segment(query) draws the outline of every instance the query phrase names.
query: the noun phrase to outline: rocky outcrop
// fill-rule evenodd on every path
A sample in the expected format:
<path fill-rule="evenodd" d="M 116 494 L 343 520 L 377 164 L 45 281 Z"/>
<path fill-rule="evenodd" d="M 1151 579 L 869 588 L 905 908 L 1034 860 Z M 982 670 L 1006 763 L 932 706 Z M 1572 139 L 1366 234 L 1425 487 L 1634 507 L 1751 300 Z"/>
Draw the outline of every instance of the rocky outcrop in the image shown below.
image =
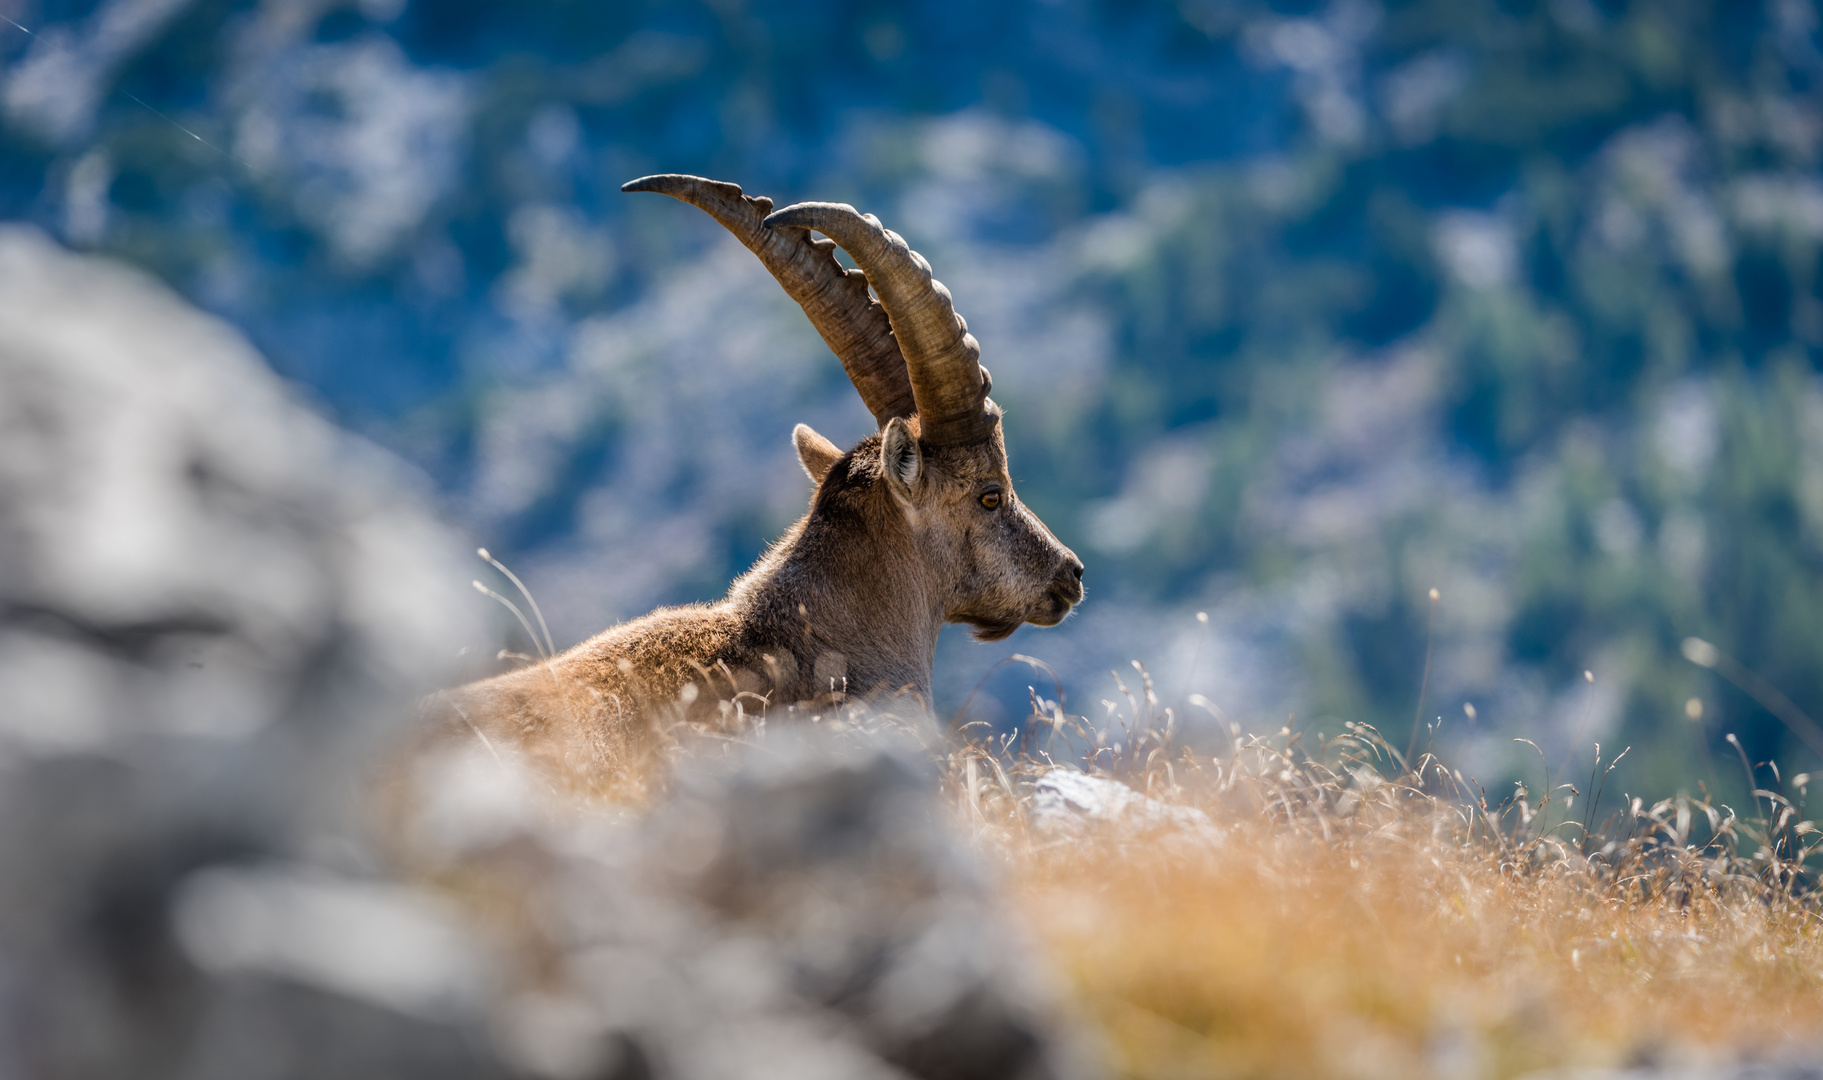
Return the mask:
<path fill-rule="evenodd" d="M 20 1076 L 385 1074 L 406 1060 L 464 1075 L 487 1073 L 445 1018 L 409 1017 L 305 981 L 241 973 L 215 978 L 188 956 L 170 918 L 185 883 L 203 867 L 265 863 L 307 865 L 326 880 L 360 882 L 378 876 L 359 839 L 362 769 L 395 732 L 411 700 L 449 672 L 458 647 L 479 635 L 451 536 L 415 505 L 397 468 L 297 404 L 242 338 L 133 270 L 65 253 L 31 231 L 0 232 L 0 918 L 0 1074 Z"/>
<path fill-rule="evenodd" d="M 410 825 L 416 850 L 439 852 L 438 875 L 464 866 L 472 890 L 507 902 L 525 918 L 515 957 L 545 956 L 535 987 L 523 969 L 511 974 L 501 1043 L 515 1067 L 546 1076 L 1041 1078 L 1079 1074 L 1080 1054 L 1068 1048 L 1048 999 L 964 846 L 951 835 L 933 795 L 936 779 L 929 762 L 880 731 L 826 732 L 777 733 L 681 770 L 674 795 L 643 822 L 548 816 L 528 775 L 480 747 L 458 747 L 425 764 L 438 788 L 488 794 L 427 807 Z"/>

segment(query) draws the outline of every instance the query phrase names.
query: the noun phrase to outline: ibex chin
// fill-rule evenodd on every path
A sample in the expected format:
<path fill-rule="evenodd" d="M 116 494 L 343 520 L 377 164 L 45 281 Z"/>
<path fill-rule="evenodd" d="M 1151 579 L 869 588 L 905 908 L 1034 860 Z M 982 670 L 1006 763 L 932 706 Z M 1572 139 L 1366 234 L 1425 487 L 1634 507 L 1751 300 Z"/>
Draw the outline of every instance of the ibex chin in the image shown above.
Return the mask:
<path fill-rule="evenodd" d="M 1008 471 L 1000 419 L 975 339 L 924 259 L 873 217 L 841 204 L 801 203 L 773 213 L 770 199 L 744 196 L 737 185 L 681 175 L 657 175 L 629 182 L 622 191 L 667 194 L 705 210 L 759 257 L 832 348 L 881 429 L 846 452 L 802 423 L 793 432 L 799 459 L 816 487 L 808 512 L 713 604 L 666 608 L 612 628 L 552 659 L 464 687 L 441 698 L 485 735 L 515 742 L 551 771 L 586 788 L 609 782 L 636 762 L 659 728 L 676 719 L 713 721 L 732 713 L 776 715 L 802 705 L 903 693 L 929 700 L 935 644 L 944 622 L 969 623 L 980 640 L 1002 640 L 1023 623 L 1054 626 L 1083 598 L 1083 563 L 1018 499 Z M 861 269 L 846 271 L 833 255 L 838 244 Z"/>

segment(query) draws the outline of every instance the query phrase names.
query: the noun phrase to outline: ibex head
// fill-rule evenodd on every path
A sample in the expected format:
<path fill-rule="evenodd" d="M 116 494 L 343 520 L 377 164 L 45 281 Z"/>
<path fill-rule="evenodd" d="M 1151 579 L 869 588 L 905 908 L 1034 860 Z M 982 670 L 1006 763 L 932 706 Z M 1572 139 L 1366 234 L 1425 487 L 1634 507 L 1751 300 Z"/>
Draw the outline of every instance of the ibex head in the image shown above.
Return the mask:
<path fill-rule="evenodd" d="M 1082 599 L 1082 563 L 1018 498 L 1009 475 L 998 407 L 988 397 L 992 382 L 978 361 L 980 348 L 925 259 L 875 219 L 843 204 L 801 203 L 773 213 L 771 199 L 744 196 L 737 185 L 678 174 L 632 180 L 622 190 L 663 192 L 705 210 L 753 251 L 800 306 L 841 362 L 881 430 L 845 453 L 803 424 L 793 432 L 800 458 L 818 488 L 811 515 L 852 516 L 892 552 L 879 573 L 915 579 L 885 586 L 927 589 L 945 621 L 971 624 L 982 641 L 1002 639 L 1023 623 L 1054 626 Z M 839 244 L 861 269 L 845 271 L 832 252 Z"/>

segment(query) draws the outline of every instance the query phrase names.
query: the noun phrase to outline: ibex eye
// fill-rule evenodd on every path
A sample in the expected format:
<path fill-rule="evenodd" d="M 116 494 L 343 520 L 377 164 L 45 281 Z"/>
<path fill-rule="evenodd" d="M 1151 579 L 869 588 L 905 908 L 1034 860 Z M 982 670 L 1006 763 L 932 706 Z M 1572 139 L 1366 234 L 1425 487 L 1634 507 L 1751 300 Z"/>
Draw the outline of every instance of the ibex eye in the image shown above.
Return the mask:
<path fill-rule="evenodd" d="M 986 509 L 991 510 L 997 509 L 1000 505 L 1002 500 L 1000 493 L 996 492 L 988 492 L 979 497 L 979 501 L 981 506 Z"/>

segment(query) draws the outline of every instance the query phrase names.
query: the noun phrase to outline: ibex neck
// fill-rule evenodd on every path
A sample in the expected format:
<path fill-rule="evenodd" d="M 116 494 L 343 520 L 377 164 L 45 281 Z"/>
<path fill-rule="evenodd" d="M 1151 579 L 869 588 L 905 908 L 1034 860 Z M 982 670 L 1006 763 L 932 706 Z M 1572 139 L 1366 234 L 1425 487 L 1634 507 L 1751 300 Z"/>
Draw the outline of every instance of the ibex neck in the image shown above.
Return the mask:
<path fill-rule="evenodd" d="M 834 690 L 854 697 L 909 691 L 929 702 L 932 666 L 943 610 L 913 538 L 903 529 L 872 528 L 863 535 L 809 517 L 799 522 L 730 592 L 729 601 L 745 618 L 751 634 L 793 654 L 799 671 L 799 697 L 809 700 Z"/>

